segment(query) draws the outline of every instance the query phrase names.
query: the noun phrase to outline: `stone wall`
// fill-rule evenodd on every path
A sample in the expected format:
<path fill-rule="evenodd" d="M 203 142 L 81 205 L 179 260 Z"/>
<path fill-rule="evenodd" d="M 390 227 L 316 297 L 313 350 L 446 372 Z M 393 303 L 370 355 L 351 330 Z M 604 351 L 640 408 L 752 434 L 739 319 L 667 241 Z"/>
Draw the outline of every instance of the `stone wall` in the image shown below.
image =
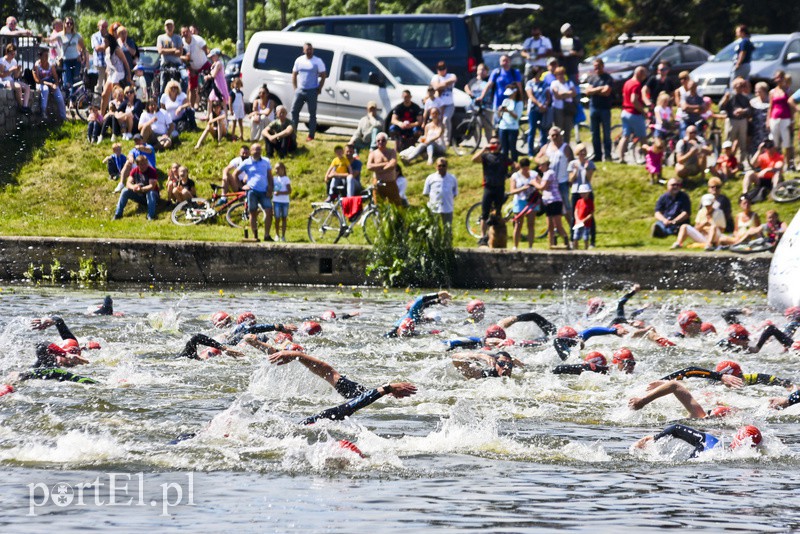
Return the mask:
<path fill-rule="evenodd" d="M 19 111 L 13 90 L 0 88 L 0 139 L 5 139 L 7 136 L 16 132 L 18 128 L 25 128 L 33 126 L 56 123 L 58 119 L 57 105 L 54 98 L 51 97 L 48 102 L 48 120 L 42 120 L 41 113 L 41 101 L 40 92 L 36 91 L 31 91 L 30 106 L 32 111 L 31 115 L 24 115 Z"/>
<path fill-rule="evenodd" d="M 55 258 L 68 270 L 78 270 L 80 258 L 91 258 L 106 264 L 111 282 L 233 284 L 284 284 L 359 285 L 371 283 L 365 274 L 369 248 L 345 245 L 323 246 L 306 245 L 156 241 L 110 240 L 63 238 L 0 237 L 0 280 L 22 280 L 30 264 L 47 269 Z M 636 281 L 646 288 L 673 289 L 706 289 L 727 291 L 737 289 L 766 290 L 770 256 L 745 256 L 721 253 L 593 253 L 502 251 L 483 249 L 458 249 L 455 288 L 614 288 L 627 281 Z"/>

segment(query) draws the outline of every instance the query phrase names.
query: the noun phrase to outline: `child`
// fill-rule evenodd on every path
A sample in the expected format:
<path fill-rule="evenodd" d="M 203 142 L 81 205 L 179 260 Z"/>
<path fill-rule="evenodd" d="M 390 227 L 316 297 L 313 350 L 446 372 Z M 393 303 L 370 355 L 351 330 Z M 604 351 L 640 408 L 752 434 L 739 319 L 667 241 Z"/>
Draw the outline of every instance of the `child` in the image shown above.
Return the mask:
<path fill-rule="evenodd" d="M 326 173 L 325 180 L 329 195 L 326 201 L 332 201 L 340 194 L 337 188 L 346 188 L 346 181 L 348 176 L 352 176 L 352 169 L 349 161 L 344 152 L 344 148 L 340 145 L 335 145 L 334 150 L 335 155 Z"/>
<path fill-rule="evenodd" d="M 104 119 L 103 115 L 101 114 L 98 106 L 92 105 L 89 112 L 87 132 L 87 140 L 91 143 L 95 143 L 99 144 L 102 140 L 102 130 Z"/>
<path fill-rule="evenodd" d="M 167 203 L 176 204 L 181 201 L 178 197 L 180 176 L 179 175 L 180 165 L 175 162 L 170 167 L 168 171 L 166 183 L 167 193 Z"/>
<path fill-rule="evenodd" d="M 205 139 L 210 133 L 215 135 L 219 144 L 226 135 L 227 133 L 227 117 L 222 107 L 222 102 L 219 100 L 213 100 L 211 103 L 211 108 L 209 112 L 208 119 L 206 127 L 199 138 L 195 146 L 195 149 L 199 149 Z"/>
<path fill-rule="evenodd" d="M 181 165 L 178 170 L 178 181 L 174 193 L 178 202 L 197 197 L 196 192 L 195 183 L 189 176 L 189 172 L 187 168 Z"/>
<path fill-rule="evenodd" d="M 291 190 L 291 182 L 287 175 L 285 164 L 279 161 L 275 167 L 273 202 L 273 206 L 275 221 L 275 233 L 280 241 L 286 242 L 285 234 L 286 230 L 290 196 Z"/>
<path fill-rule="evenodd" d="M 665 138 L 674 128 L 672 110 L 671 105 L 670 107 L 671 98 L 669 94 L 663 91 L 658 95 L 654 111 L 654 121 L 655 119 L 653 135 L 657 138 Z"/>
<path fill-rule="evenodd" d="M 712 174 L 724 181 L 734 178 L 738 171 L 738 162 L 735 156 L 736 146 L 738 142 L 725 141 L 722 145 L 722 152 L 719 156 L 715 165 L 712 169 Z"/>
<path fill-rule="evenodd" d="M 243 126 L 243 120 L 245 117 L 245 113 L 243 95 L 242 89 L 243 85 L 242 79 L 237 77 L 232 80 L 231 85 L 232 91 L 230 97 L 230 104 L 233 116 L 231 131 L 236 141 L 236 126 L 238 121 L 240 139 L 244 139 Z"/>
<path fill-rule="evenodd" d="M 116 180 L 120 177 L 123 168 L 127 160 L 126 156 L 122 154 L 122 148 L 120 143 L 114 143 L 112 146 L 112 154 L 103 159 L 103 163 L 106 163 L 110 180 Z"/>
<path fill-rule="evenodd" d="M 664 140 L 657 136 L 653 141 L 652 145 L 643 144 L 642 149 L 646 151 L 645 162 L 646 169 L 650 176 L 650 185 L 663 182 L 662 177 L 662 172 L 664 149 Z"/>
<path fill-rule="evenodd" d="M 404 177 L 402 168 L 400 164 L 396 164 L 396 181 L 398 188 L 399 194 L 405 206 L 408 206 L 408 202 L 406 194 L 407 185 L 407 181 L 406 177 Z"/>
<path fill-rule="evenodd" d="M 533 248 L 533 243 L 535 232 L 535 212 L 532 205 L 532 194 L 536 190 L 532 188 L 531 181 L 539 175 L 530 171 L 530 162 L 529 158 L 522 157 L 519 162 L 519 170 L 511 176 L 511 189 L 508 193 L 515 195 L 513 207 L 514 219 L 514 243 L 513 250 L 517 249 L 522 231 L 523 221 L 527 222 L 527 239 L 529 248 Z"/>
<path fill-rule="evenodd" d="M 133 83 L 135 90 L 136 98 L 142 102 L 146 102 L 149 100 L 148 95 L 147 82 L 144 76 L 141 68 L 137 66 L 134 71 L 133 79 Z"/>
<path fill-rule="evenodd" d="M 594 220 L 594 203 L 589 197 L 592 191 L 590 184 L 580 184 L 578 191 L 580 198 L 575 205 L 574 217 L 575 225 L 573 229 L 573 249 L 578 250 L 578 243 L 581 239 L 585 242 L 585 247 L 588 251 L 591 230 Z"/>

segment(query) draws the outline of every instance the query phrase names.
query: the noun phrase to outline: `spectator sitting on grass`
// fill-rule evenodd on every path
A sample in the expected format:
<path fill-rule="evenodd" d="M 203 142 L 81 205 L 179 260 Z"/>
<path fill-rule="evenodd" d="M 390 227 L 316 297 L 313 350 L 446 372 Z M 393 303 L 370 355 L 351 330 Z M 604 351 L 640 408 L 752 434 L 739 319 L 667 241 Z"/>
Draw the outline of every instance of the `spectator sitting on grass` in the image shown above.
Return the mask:
<path fill-rule="evenodd" d="M 370 100 L 367 104 L 367 114 L 360 119 L 356 131 L 350 139 L 349 144 L 354 146 L 356 150 L 361 150 L 365 149 L 370 150 L 374 149 L 376 145 L 375 140 L 376 135 L 383 130 L 384 118 L 378 114 L 378 108 L 377 103 Z"/>
<path fill-rule="evenodd" d="M 739 164 L 735 155 L 736 149 L 735 142 L 725 141 L 722 145 L 722 153 L 719 155 L 715 164 L 710 170 L 711 174 L 723 181 L 727 181 L 735 178 L 739 170 Z"/>
<path fill-rule="evenodd" d="M 752 211 L 752 203 L 747 195 L 741 195 L 739 201 L 741 211 L 736 217 L 733 235 L 724 235 L 719 232 L 712 244 L 719 246 L 733 245 L 748 241 L 760 235 L 761 223 L 759 215 Z"/>
<path fill-rule="evenodd" d="M 286 107 L 279 105 L 276 110 L 277 118 L 271 122 L 269 124 L 262 133 L 266 143 L 266 149 L 267 157 L 271 158 L 276 150 L 280 158 L 285 158 L 289 153 L 293 153 L 297 147 L 295 139 L 295 131 L 292 123 L 288 118 L 288 111 Z"/>
<path fill-rule="evenodd" d="M 159 191 L 156 170 L 150 166 L 147 159 L 143 154 L 136 158 L 136 166 L 133 170 L 128 178 L 126 186 L 122 191 L 119 200 L 113 219 L 117 220 L 122 218 L 125 206 L 130 199 L 142 205 L 147 205 L 147 219 L 151 221 L 155 220 L 157 206 L 159 195 Z"/>
<path fill-rule="evenodd" d="M 657 201 L 655 214 L 656 222 L 652 225 L 651 232 L 652 237 L 661 238 L 677 234 L 679 230 L 680 225 L 687 222 L 690 218 L 691 214 L 691 201 L 689 197 L 685 192 L 681 191 L 682 183 L 680 179 L 676 178 L 672 178 L 667 183 L 667 192 L 661 195 Z"/>
<path fill-rule="evenodd" d="M 189 176 L 189 172 L 187 168 L 183 166 L 179 166 L 177 172 L 177 181 L 169 183 L 167 189 L 168 200 L 177 204 L 183 201 L 188 200 L 197 196 L 195 183 Z"/>
<path fill-rule="evenodd" d="M 675 166 L 675 171 L 678 177 L 683 179 L 700 174 L 707 168 L 707 156 L 712 153 L 712 147 L 708 146 L 702 138 L 698 136 L 697 128 L 693 123 L 686 128 L 685 135 L 677 144 L 675 150 L 676 163 Z"/>
<path fill-rule="evenodd" d="M 167 84 L 165 92 L 160 99 L 161 108 L 167 112 L 176 129 L 180 132 L 197 130 L 195 118 L 195 113 L 187 97 L 186 93 L 182 92 L 179 82 L 172 80 Z"/>
<path fill-rule="evenodd" d="M 768 193 L 774 187 L 781 181 L 781 176 L 784 166 L 784 157 L 776 147 L 773 141 L 768 139 L 759 148 L 759 152 L 756 161 L 755 169 L 747 172 L 744 177 L 743 184 L 743 194 L 749 195 L 752 202 L 756 202 L 765 200 Z M 752 192 L 749 191 L 751 185 L 755 185 L 756 189 Z"/>
<path fill-rule="evenodd" d="M 702 196 L 701 203 L 702 208 L 697 213 L 694 226 L 687 224 L 681 225 L 675 242 L 672 246 L 673 249 L 681 248 L 687 237 L 691 238 L 695 242 L 706 244 L 706 250 L 714 250 L 713 242 L 718 232 L 724 231 L 725 227 L 725 218 L 723 213 L 717 205 L 713 194 L 709 193 Z"/>
<path fill-rule="evenodd" d="M 719 177 L 713 177 L 708 180 L 708 193 L 713 194 L 716 202 L 719 208 L 724 214 L 726 222 L 724 232 L 729 233 L 734 232 L 734 223 L 731 203 L 727 196 L 722 193 L 721 194 L 722 182 Z"/>
<path fill-rule="evenodd" d="M 243 184 L 241 180 L 234 178 L 234 172 L 242 163 L 242 162 L 250 157 L 250 151 L 249 146 L 243 144 L 240 148 L 239 155 L 231 160 L 227 166 L 222 170 L 222 179 L 223 197 L 220 198 L 220 203 L 223 204 L 228 201 L 225 195 L 229 192 L 237 192 L 241 191 Z"/>
<path fill-rule="evenodd" d="M 165 110 L 158 108 L 157 100 L 150 100 L 147 105 L 145 111 L 141 114 L 139 122 L 139 130 L 144 141 L 160 149 L 167 149 L 172 147 L 172 138 L 179 135 L 175 128 L 175 125 L 169 115 Z"/>
<path fill-rule="evenodd" d="M 218 144 L 224 139 L 227 134 L 227 116 L 222 105 L 222 101 L 213 99 L 210 103 L 210 108 L 207 120 L 207 124 L 199 138 L 195 146 L 196 150 L 200 148 L 205 138 L 211 134 L 216 138 Z"/>
<path fill-rule="evenodd" d="M 123 139 L 128 140 L 133 139 L 133 133 L 138 131 L 139 120 L 144 108 L 143 102 L 137 98 L 137 94 L 134 88 L 129 86 L 124 90 L 125 102 L 123 109 L 123 113 L 118 120 L 125 125 L 124 130 L 127 132 L 123 134 Z"/>
<path fill-rule="evenodd" d="M 435 156 L 444 156 L 446 152 L 446 147 L 444 139 L 444 126 L 441 120 L 441 114 L 439 108 L 433 107 L 430 111 L 430 121 L 424 126 L 424 136 L 419 138 L 419 143 L 415 146 L 407 148 L 400 153 L 400 158 L 409 163 L 422 154 L 427 152 L 427 161 L 428 165 L 433 165 Z"/>
<path fill-rule="evenodd" d="M 153 169 L 157 169 L 155 150 L 153 146 L 144 142 L 142 135 L 137 133 L 133 136 L 134 146 L 128 154 L 127 161 L 123 167 L 119 182 L 114 192 L 116 193 L 122 191 L 135 164 L 135 160 L 142 154 L 147 158 L 149 164 Z"/>
<path fill-rule="evenodd" d="M 103 159 L 103 163 L 107 165 L 108 172 L 110 180 L 115 180 L 120 178 L 126 162 L 126 158 L 122 153 L 122 148 L 120 143 L 114 143 L 112 146 L 112 154 Z"/>

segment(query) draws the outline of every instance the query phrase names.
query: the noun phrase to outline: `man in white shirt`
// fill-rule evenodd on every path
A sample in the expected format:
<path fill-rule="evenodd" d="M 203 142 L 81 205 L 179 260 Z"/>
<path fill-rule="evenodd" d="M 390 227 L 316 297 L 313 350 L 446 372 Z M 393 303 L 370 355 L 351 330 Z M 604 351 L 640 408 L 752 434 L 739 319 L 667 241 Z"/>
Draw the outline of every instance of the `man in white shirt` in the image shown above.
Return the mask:
<path fill-rule="evenodd" d="M 430 86 L 439 92 L 439 97 L 442 108 L 441 108 L 445 144 L 449 145 L 452 132 L 452 118 L 454 111 L 454 105 L 453 90 L 457 81 L 456 75 L 447 72 L 447 67 L 445 61 L 439 61 L 437 65 L 437 72 L 431 79 Z"/>
<path fill-rule="evenodd" d="M 313 46 L 306 42 L 303 46 L 303 55 L 297 58 L 294 64 L 292 74 L 292 81 L 295 92 L 292 107 L 292 123 L 294 132 L 297 132 L 300 112 L 304 104 L 308 105 L 309 121 L 309 130 L 307 141 L 313 140 L 315 135 L 317 119 L 316 120 L 317 98 L 323 87 L 327 74 L 325 64 L 319 57 L 315 56 Z"/>
<path fill-rule="evenodd" d="M 553 46 L 551 41 L 548 37 L 541 35 L 541 29 L 537 26 L 531 27 L 531 35 L 523 42 L 521 54 L 526 59 L 525 78 L 528 79 L 534 68 L 538 67 L 544 70 L 547 66 L 547 59 L 552 53 Z"/>
<path fill-rule="evenodd" d="M 188 86 L 190 97 L 190 102 L 193 107 L 197 105 L 199 99 L 198 90 L 200 72 L 210 70 L 211 64 L 208 58 L 208 49 L 205 40 L 198 35 L 194 35 L 187 26 L 181 27 L 181 34 L 183 41 L 183 46 L 185 54 L 182 58 L 189 66 L 189 81 Z"/>
<path fill-rule="evenodd" d="M 97 22 L 98 31 L 91 36 L 91 45 L 93 52 L 93 63 L 98 73 L 98 78 L 95 90 L 99 93 L 103 93 L 103 86 L 105 85 L 106 75 L 105 50 L 106 50 L 105 37 L 108 33 L 108 23 L 104 18 Z"/>
<path fill-rule="evenodd" d="M 0 28 L 0 35 L 12 36 L 17 37 L 25 37 L 33 35 L 31 31 L 25 29 L 18 26 L 18 22 L 16 18 L 12 16 L 8 16 L 6 20 L 6 25 Z"/>
<path fill-rule="evenodd" d="M 447 171 L 448 167 L 447 158 L 441 157 L 436 160 L 437 171 L 429 175 L 424 182 L 423 195 L 429 197 L 428 207 L 435 213 L 439 213 L 446 228 L 448 233 L 451 233 L 455 198 L 458 194 L 458 187 L 456 178 Z"/>

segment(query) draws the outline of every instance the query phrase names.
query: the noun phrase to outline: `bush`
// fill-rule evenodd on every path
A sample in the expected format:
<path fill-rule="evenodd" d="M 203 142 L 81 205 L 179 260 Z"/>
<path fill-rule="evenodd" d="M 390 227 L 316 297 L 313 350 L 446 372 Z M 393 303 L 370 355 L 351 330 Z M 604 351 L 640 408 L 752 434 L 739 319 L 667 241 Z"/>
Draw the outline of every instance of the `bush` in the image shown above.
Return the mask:
<path fill-rule="evenodd" d="M 402 208 L 387 204 L 381 208 L 381 220 L 377 238 L 374 245 L 366 272 L 374 277 L 385 286 L 396 287 L 450 287 L 455 265 L 455 258 L 450 233 L 446 231 L 439 214 L 433 213 L 427 206 Z"/>

